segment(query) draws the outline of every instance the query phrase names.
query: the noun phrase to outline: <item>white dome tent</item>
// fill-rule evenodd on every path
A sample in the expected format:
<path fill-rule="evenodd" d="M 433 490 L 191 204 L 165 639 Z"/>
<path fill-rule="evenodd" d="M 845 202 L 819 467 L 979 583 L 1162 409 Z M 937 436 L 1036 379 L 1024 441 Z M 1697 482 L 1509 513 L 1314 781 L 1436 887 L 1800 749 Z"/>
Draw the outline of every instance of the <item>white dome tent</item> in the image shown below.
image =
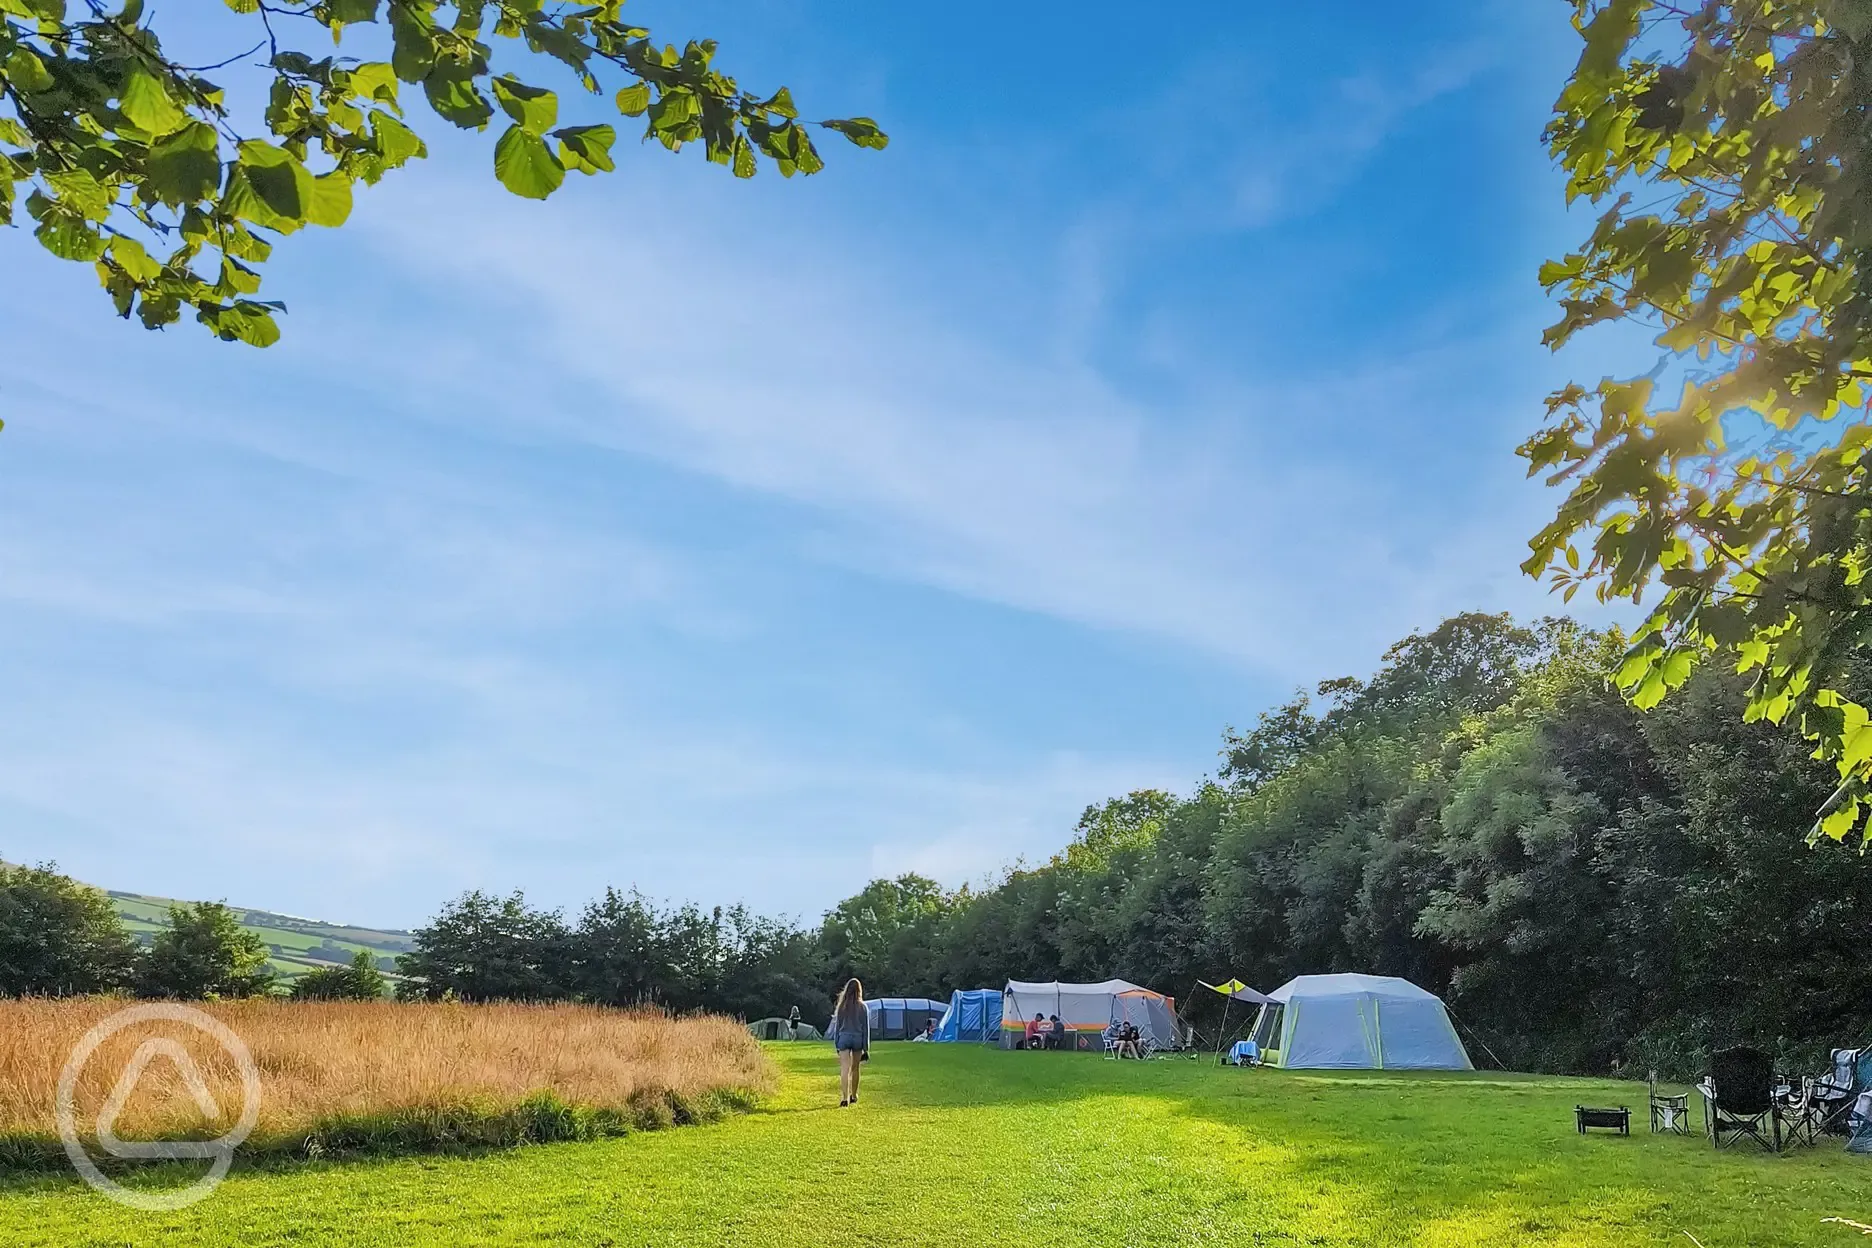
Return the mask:
<path fill-rule="evenodd" d="M 1401 978 L 1342 973 L 1296 977 L 1270 994 L 1258 1017 L 1252 1035 L 1264 1065 L 1303 1069 L 1399 1069 L 1470 1070 L 1474 1068 L 1441 999 Z"/>

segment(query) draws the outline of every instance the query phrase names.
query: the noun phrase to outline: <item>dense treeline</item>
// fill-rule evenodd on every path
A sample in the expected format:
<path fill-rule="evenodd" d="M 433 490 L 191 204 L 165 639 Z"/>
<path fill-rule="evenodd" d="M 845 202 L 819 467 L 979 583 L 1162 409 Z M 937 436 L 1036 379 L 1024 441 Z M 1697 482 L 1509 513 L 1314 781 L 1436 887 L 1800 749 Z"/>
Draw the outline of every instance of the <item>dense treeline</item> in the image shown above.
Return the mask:
<path fill-rule="evenodd" d="M 1211 1023 L 1220 999 L 1190 992 L 1196 980 L 1239 976 L 1267 989 L 1299 973 L 1351 970 L 1403 975 L 1447 996 L 1483 1060 L 1542 1070 L 1694 1069 L 1711 1046 L 1744 1039 L 1811 1056 L 1872 1031 L 1872 969 L 1857 947 L 1872 920 L 1872 873 L 1852 849 L 1803 839 L 1832 774 L 1789 729 L 1744 722 L 1744 682 L 1714 667 L 1696 673 L 1682 693 L 1651 713 L 1635 713 L 1607 683 L 1623 641 L 1558 619 L 1523 628 L 1504 616 L 1462 615 L 1395 645 L 1371 680 L 1335 679 L 1261 716 L 1251 731 L 1227 734 L 1219 773 L 1186 797 L 1142 791 L 1087 809 L 1068 847 L 1043 865 L 1015 867 L 991 886 L 950 891 L 916 875 L 876 881 L 832 910 L 814 932 L 733 912 L 657 911 L 639 898 L 609 894 L 572 925 L 528 910 L 521 899 L 465 898 L 422 934 L 407 969 L 425 978 L 425 990 L 471 997 L 569 995 L 768 1013 L 824 1010 L 827 989 L 855 973 L 877 993 L 931 995 L 1018 979 L 1127 977 L 1181 997 L 1187 1014 Z"/>
<path fill-rule="evenodd" d="M 256 934 L 241 927 L 231 910 L 218 902 L 171 906 L 167 926 L 142 949 L 121 923 L 107 895 L 59 873 L 49 864 L 29 868 L 0 863 L 0 996 L 62 996 L 115 992 L 158 998 L 242 997 L 263 994 L 273 987 L 266 946 Z"/>
<path fill-rule="evenodd" d="M 1697 672 L 1681 693 L 1649 713 L 1634 712 L 1607 684 L 1622 642 L 1557 620 L 1526 629 L 1501 616 L 1463 615 L 1394 646 L 1371 681 L 1337 680 L 1262 716 L 1252 731 L 1228 734 L 1220 774 L 1186 798 L 1140 792 L 1087 811 L 1072 845 L 1041 867 L 1014 870 L 990 889 L 930 896 L 922 880 L 873 885 L 867 893 L 914 896 L 913 941 L 869 931 L 841 967 L 897 991 L 997 984 L 1006 979 L 1124 977 L 1182 997 L 1193 1012 L 1214 1008 L 1192 985 L 1234 974 L 1267 990 L 1299 973 L 1353 970 L 1405 976 L 1445 995 L 1469 1032 L 1508 1067 L 1579 1072 L 1627 1067 L 1691 1071 L 1713 1045 L 1749 1039 L 1810 1060 L 1818 1048 L 1863 1039 L 1872 1028 L 1872 967 L 1861 946 L 1872 925 L 1872 872 L 1855 851 L 1829 841 L 1809 848 L 1803 835 L 1836 779 L 1790 729 L 1744 722 L 1744 682 L 1713 667 Z M 827 921 L 827 947 L 848 908 Z"/>
<path fill-rule="evenodd" d="M 1834 777 L 1790 729 L 1745 721 L 1743 679 L 1710 665 L 1655 711 L 1635 713 L 1607 682 L 1623 641 L 1559 619 L 1524 628 L 1505 616 L 1463 615 L 1393 646 L 1371 680 L 1333 679 L 1227 734 L 1218 773 L 1184 797 L 1144 790 L 1087 809 L 1067 847 L 1043 865 L 1014 867 L 991 885 L 951 891 L 915 875 L 873 882 L 810 928 L 733 909 L 664 908 L 611 889 L 574 917 L 475 892 L 446 907 L 399 962 L 400 995 L 473 1001 L 571 999 L 761 1016 L 798 1008 L 823 1018 L 835 985 L 857 974 L 874 994 L 933 995 L 1020 979 L 1125 977 L 1180 997 L 1188 1017 L 1213 1024 L 1219 998 L 1191 992 L 1196 980 L 1238 976 L 1265 989 L 1298 974 L 1350 969 L 1405 976 L 1447 997 L 1481 1060 L 1526 1069 L 1595 1072 L 1622 1066 L 1688 1073 L 1712 1046 L 1747 1039 L 1803 1058 L 1872 1033 L 1872 967 L 1859 946 L 1872 926 L 1872 869 L 1853 849 L 1803 838 Z M 0 874 L 0 992 L 79 992 L 131 987 L 162 996 L 258 990 L 253 981 L 205 956 L 200 912 L 181 936 L 142 955 L 111 936 L 112 916 L 64 893 L 25 911 Z M 43 910 L 63 907 L 68 938 L 52 941 Z"/>
<path fill-rule="evenodd" d="M 608 889 L 570 924 L 558 912 L 531 909 L 520 892 L 503 899 L 472 891 L 448 907 L 432 923 L 414 932 L 415 950 L 399 958 L 398 995 L 408 999 L 432 999 L 544 1001 L 572 999 L 611 1005 L 655 1004 L 679 1011 L 704 1010 L 755 1018 L 798 1004 L 817 1018 L 830 1010 L 830 999 L 823 990 L 824 964 L 812 935 L 788 923 L 754 915 L 742 907 L 704 911 L 692 904 L 664 911 L 637 894 Z"/>

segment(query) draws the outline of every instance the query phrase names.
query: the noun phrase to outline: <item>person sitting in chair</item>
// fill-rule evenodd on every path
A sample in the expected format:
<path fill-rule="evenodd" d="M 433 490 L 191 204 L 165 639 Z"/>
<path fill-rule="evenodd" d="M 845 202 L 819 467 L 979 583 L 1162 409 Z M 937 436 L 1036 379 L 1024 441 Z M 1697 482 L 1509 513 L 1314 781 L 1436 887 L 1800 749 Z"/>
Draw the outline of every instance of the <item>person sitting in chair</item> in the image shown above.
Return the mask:
<path fill-rule="evenodd" d="M 1024 1036 L 1021 1047 L 1030 1050 L 1038 1050 L 1041 1046 L 1041 1033 L 1044 1022 L 1044 1015 L 1037 1012 L 1033 1018 L 1025 1025 Z"/>
<path fill-rule="evenodd" d="M 1056 1014 L 1049 1017 L 1049 1026 L 1046 1038 L 1046 1047 L 1050 1049 L 1059 1050 L 1067 1046 L 1068 1029 Z"/>
<path fill-rule="evenodd" d="M 1140 1034 L 1136 1026 L 1127 1020 L 1121 1026 L 1119 1034 L 1119 1055 L 1121 1059 L 1127 1056 L 1141 1060 Z"/>

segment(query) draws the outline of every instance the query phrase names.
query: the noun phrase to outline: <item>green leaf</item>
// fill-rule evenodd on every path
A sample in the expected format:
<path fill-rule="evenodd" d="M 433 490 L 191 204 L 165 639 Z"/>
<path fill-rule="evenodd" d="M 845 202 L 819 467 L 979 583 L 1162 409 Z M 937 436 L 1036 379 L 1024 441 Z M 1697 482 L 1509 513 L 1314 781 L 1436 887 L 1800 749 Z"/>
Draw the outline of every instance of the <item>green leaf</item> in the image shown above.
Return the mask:
<path fill-rule="evenodd" d="M 379 152 L 390 167 L 399 167 L 411 158 L 426 157 L 426 148 L 421 139 L 397 118 L 378 112 L 371 115 L 371 130 Z"/>
<path fill-rule="evenodd" d="M 1670 688 L 1665 680 L 1662 666 L 1653 666 L 1646 674 L 1635 690 L 1629 695 L 1631 703 L 1640 710 L 1649 710 L 1663 700 Z"/>
<path fill-rule="evenodd" d="M 441 116 L 463 129 L 483 129 L 493 114 L 493 108 L 476 87 L 472 73 L 465 67 L 448 63 L 437 65 L 423 81 L 425 94 L 432 108 Z"/>
<path fill-rule="evenodd" d="M 770 98 L 759 105 L 762 110 L 790 120 L 798 118 L 798 112 L 789 89 L 783 86 Z"/>
<path fill-rule="evenodd" d="M 10 86 L 19 91 L 29 94 L 47 91 L 54 85 L 54 80 L 42 61 L 32 50 L 22 46 L 14 49 L 5 62 L 6 77 Z"/>
<path fill-rule="evenodd" d="M 361 97 L 378 102 L 394 105 L 398 97 L 398 79 L 393 66 L 384 62 L 371 62 L 356 66 L 351 71 L 351 88 Z"/>
<path fill-rule="evenodd" d="M 151 257 L 140 242 L 124 236 L 117 236 L 110 241 L 109 252 L 111 258 L 132 278 L 139 282 L 147 282 L 156 278 L 162 271 L 162 265 Z"/>
<path fill-rule="evenodd" d="M 256 347 L 266 347 L 274 344 L 280 336 L 270 308 L 265 304 L 243 301 L 230 306 L 211 305 L 198 309 L 198 319 L 224 340 L 245 342 Z"/>
<path fill-rule="evenodd" d="M 112 205 L 112 189 L 102 184 L 86 169 L 76 168 L 44 174 L 45 181 L 65 206 L 90 220 L 101 223 L 109 218 Z"/>
<path fill-rule="evenodd" d="M 255 194 L 277 221 L 271 221 L 249 216 L 261 224 L 282 228 L 280 223 L 303 224 L 308 220 L 314 180 L 308 170 L 288 151 L 261 140 L 247 140 L 239 145 L 239 166 Z"/>
<path fill-rule="evenodd" d="M 94 261 L 104 254 L 105 242 L 99 231 L 77 214 L 55 207 L 42 217 L 35 234 L 48 251 L 59 257 L 76 261 Z"/>
<path fill-rule="evenodd" d="M 220 287 L 227 293 L 249 294 L 257 291 L 261 284 L 261 277 L 254 270 L 228 257 L 224 257 L 221 270 Z"/>
<path fill-rule="evenodd" d="M 147 185 L 160 201 L 173 207 L 199 202 L 212 196 L 221 182 L 222 168 L 219 152 L 219 137 L 211 126 L 197 121 L 152 145 L 145 163 Z"/>
<path fill-rule="evenodd" d="M 694 131 L 700 133 L 694 121 L 702 115 L 702 105 L 693 92 L 686 89 L 673 89 L 665 92 L 648 111 L 653 131 L 660 134 L 674 134 Z"/>
<path fill-rule="evenodd" d="M 188 116 L 170 97 L 164 83 L 138 62 L 132 65 L 122 89 L 119 104 L 120 111 L 139 129 L 152 136 L 159 137 L 173 133 L 189 120 Z"/>
<path fill-rule="evenodd" d="M 332 22 L 343 24 L 373 23 L 377 21 L 381 0 L 326 0 Z"/>
<path fill-rule="evenodd" d="M 1859 800 L 1850 800 L 1829 814 L 1820 822 L 1819 829 L 1821 833 L 1835 840 L 1843 840 L 1857 824 L 1861 813 Z"/>
<path fill-rule="evenodd" d="M 397 4 L 390 9 L 393 38 L 392 66 L 397 77 L 406 83 L 424 82 L 437 65 L 437 50 L 432 20 L 427 13 L 411 5 Z"/>
<path fill-rule="evenodd" d="M 889 138 L 870 117 L 857 117 L 824 121 L 819 125 L 842 134 L 856 146 L 873 150 L 883 150 L 889 145 Z"/>
<path fill-rule="evenodd" d="M 307 206 L 306 217 L 310 224 L 326 227 L 342 226 L 349 217 L 353 204 L 353 188 L 351 178 L 341 171 L 335 170 L 312 180 L 312 191 Z"/>
<path fill-rule="evenodd" d="M 641 82 L 622 89 L 616 95 L 616 105 L 622 115 L 634 117 L 643 115 L 651 104 L 651 89 L 648 83 Z"/>
<path fill-rule="evenodd" d="M 561 159 L 566 166 L 590 175 L 601 171 L 610 172 L 616 168 L 609 151 L 617 138 L 614 128 L 608 125 L 597 125 L 565 128 L 554 132 L 554 137 L 561 141 Z"/>
<path fill-rule="evenodd" d="M 557 117 L 557 96 L 552 91 L 527 85 L 509 76 L 502 76 L 492 80 L 493 91 L 502 109 L 517 123 L 535 135 L 542 135 L 555 124 Z"/>
<path fill-rule="evenodd" d="M 564 182 L 565 169 L 539 136 L 515 124 L 503 134 L 495 149 L 495 168 L 498 179 L 513 193 L 528 198 L 545 199 Z"/>

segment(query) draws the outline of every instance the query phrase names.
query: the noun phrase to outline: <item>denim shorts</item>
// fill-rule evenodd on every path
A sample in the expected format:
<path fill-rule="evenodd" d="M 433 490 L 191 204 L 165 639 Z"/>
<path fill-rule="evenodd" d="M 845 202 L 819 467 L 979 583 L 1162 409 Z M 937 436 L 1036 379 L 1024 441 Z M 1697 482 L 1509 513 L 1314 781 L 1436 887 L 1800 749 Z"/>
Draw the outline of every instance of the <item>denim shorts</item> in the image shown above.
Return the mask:
<path fill-rule="evenodd" d="M 861 1031 L 839 1031 L 835 1033 L 834 1038 L 835 1050 L 840 1051 L 862 1051 L 867 1047 L 865 1034 Z"/>

